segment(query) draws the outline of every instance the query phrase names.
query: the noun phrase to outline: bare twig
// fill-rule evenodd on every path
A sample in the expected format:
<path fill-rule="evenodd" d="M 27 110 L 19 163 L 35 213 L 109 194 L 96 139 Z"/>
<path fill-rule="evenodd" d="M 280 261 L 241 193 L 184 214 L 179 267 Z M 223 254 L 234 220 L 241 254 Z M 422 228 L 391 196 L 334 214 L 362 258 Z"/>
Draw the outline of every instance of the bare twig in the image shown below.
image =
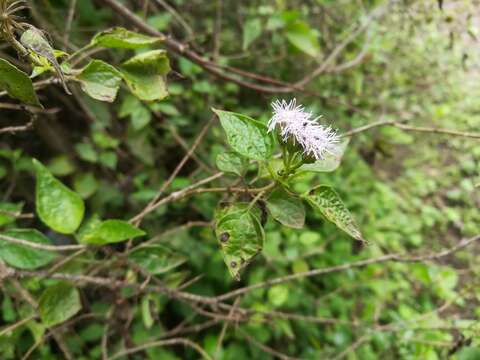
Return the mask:
<path fill-rule="evenodd" d="M 174 192 L 146 208 L 143 211 L 129 221 L 134 223 L 144 218 L 148 214 L 154 211 L 159 207 L 170 202 L 178 200 L 184 197 L 189 195 L 191 191 L 199 187 L 217 179 L 223 176 L 224 174 L 223 172 L 219 172 L 207 178 L 201 180 L 189 186 L 188 186 L 181 190 Z"/>
<path fill-rule="evenodd" d="M 2 240 L 19 245 L 26 246 L 32 248 L 50 251 L 70 251 L 74 250 L 85 249 L 87 245 L 51 245 L 31 242 L 31 241 L 24 240 L 1 234 L 0 235 L 0 240 Z"/>
<path fill-rule="evenodd" d="M 284 283 L 303 278 L 343 271 L 355 268 L 363 267 L 369 265 L 393 261 L 402 262 L 420 262 L 432 260 L 436 260 L 451 254 L 479 240 L 480 240 L 480 235 L 478 235 L 469 239 L 465 239 L 461 241 L 456 245 L 452 247 L 433 254 L 422 255 L 409 257 L 402 254 L 390 254 L 364 260 L 339 265 L 326 268 L 316 269 L 304 272 L 289 275 L 269 280 L 253 285 L 245 287 L 232 291 L 220 296 L 216 297 L 216 301 L 223 301 L 261 288 L 270 287 L 279 284 Z"/>
<path fill-rule="evenodd" d="M 211 125 L 215 119 L 215 117 L 212 117 L 203 128 L 200 133 L 197 137 L 189 150 L 185 155 L 169 177 L 162 185 L 155 196 L 145 208 L 137 215 L 131 220 L 134 224 L 139 225 L 145 215 L 149 213 L 158 207 L 156 204 L 162 195 L 164 191 L 168 188 L 183 167 L 190 158 L 207 133 Z"/>
<path fill-rule="evenodd" d="M 64 40 L 63 38 L 63 40 L 64 44 L 68 44 L 71 30 L 75 12 L 77 0 L 70 0 L 70 1 L 65 28 Z"/>
<path fill-rule="evenodd" d="M 241 329 L 237 329 L 247 340 L 249 342 L 263 351 L 273 356 L 282 360 L 299 360 L 301 359 L 295 357 L 291 357 L 282 353 L 263 344 L 252 337 L 246 332 Z"/>
<path fill-rule="evenodd" d="M 216 349 L 213 357 L 215 360 L 219 358 L 220 353 L 222 346 L 223 340 L 225 336 L 228 326 L 233 318 L 233 315 L 240 300 L 240 296 L 236 298 L 232 307 L 228 315 L 228 319 L 223 323 L 222 329 L 218 338 Z"/>
<path fill-rule="evenodd" d="M 375 122 L 359 127 L 346 132 L 342 134 L 342 137 L 347 137 L 351 136 L 370 130 L 374 128 L 386 126 L 392 126 L 400 129 L 405 131 L 429 133 L 450 135 L 452 136 L 472 138 L 476 139 L 480 139 L 480 133 L 465 132 L 456 130 L 440 128 L 430 127 L 418 127 L 405 124 L 397 121 L 391 120 L 383 120 Z"/>
<path fill-rule="evenodd" d="M 193 348 L 195 350 L 205 359 L 212 360 L 212 359 L 199 345 L 188 339 L 184 338 L 174 338 L 170 339 L 162 340 L 146 343 L 123 351 L 121 351 L 109 358 L 109 360 L 113 360 L 119 358 L 155 347 L 170 346 L 182 345 Z"/>

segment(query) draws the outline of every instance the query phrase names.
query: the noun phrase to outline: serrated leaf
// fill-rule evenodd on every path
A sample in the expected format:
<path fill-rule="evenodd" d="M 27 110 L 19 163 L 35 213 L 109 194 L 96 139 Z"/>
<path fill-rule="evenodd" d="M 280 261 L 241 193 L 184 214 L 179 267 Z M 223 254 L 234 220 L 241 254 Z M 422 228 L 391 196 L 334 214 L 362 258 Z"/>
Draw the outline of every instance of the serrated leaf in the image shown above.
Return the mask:
<path fill-rule="evenodd" d="M 42 322 L 45 326 L 50 327 L 61 323 L 69 319 L 82 309 L 78 290 L 73 286 L 67 283 L 60 283 L 49 287 L 44 291 L 39 301 L 39 312 Z"/>
<path fill-rule="evenodd" d="M 132 93 L 140 99 L 146 101 L 151 101 L 160 100 L 168 96 L 165 76 L 170 70 L 169 60 L 164 50 L 154 50 L 133 57 L 125 62 L 121 66 L 121 70 L 123 77 Z"/>
<path fill-rule="evenodd" d="M 241 157 L 237 154 L 233 152 L 225 152 L 219 154 L 216 158 L 216 164 L 218 169 L 226 173 L 231 173 L 236 174 L 240 176 L 244 173 L 246 166 L 248 165 L 244 158 Z"/>
<path fill-rule="evenodd" d="M 303 172 L 331 172 L 337 169 L 340 165 L 345 151 L 349 142 L 349 139 L 344 139 L 338 146 L 338 151 L 335 155 L 331 154 L 327 154 L 323 160 L 319 160 L 312 163 L 308 163 L 301 166 L 297 171 L 298 173 Z"/>
<path fill-rule="evenodd" d="M 75 78 L 80 81 L 81 87 L 87 94 L 93 98 L 101 101 L 112 102 L 114 101 L 118 92 L 122 78 L 121 73 L 111 65 L 99 60 L 92 60 Z"/>
<path fill-rule="evenodd" d="M 94 36 L 91 42 L 91 45 L 99 46 L 109 48 L 136 49 L 145 47 L 153 45 L 161 41 L 161 39 L 157 37 L 152 37 L 148 36 L 138 33 L 130 31 L 124 28 L 119 27 L 115 27 L 104 31 Z"/>
<path fill-rule="evenodd" d="M 289 24 L 286 30 L 286 36 L 289 42 L 298 49 L 303 52 L 313 57 L 318 57 L 320 53 L 320 46 L 315 31 L 312 30 L 308 24 L 302 21 L 296 21 L 290 24 Z"/>
<path fill-rule="evenodd" d="M 76 231 L 80 224 L 83 218 L 85 209 L 84 203 L 81 197 L 63 184 L 50 173 L 46 167 L 36 160 L 33 160 L 33 164 L 36 171 L 36 210 L 38 215 L 43 222 L 52 229 L 60 233 L 66 234 L 70 234 Z"/>
<path fill-rule="evenodd" d="M 305 200 L 308 201 L 313 208 L 320 211 L 323 216 L 352 237 L 358 240 L 363 241 L 362 235 L 355 222 L 351 214 L 344 204 L 340 197 L 332 187 L 324 185 L 320 185 L 304 195 Z"/>
<path fill-rule="evenodd" d="M 228 142 L 233 149 L 239 154 L 251 159 L 262 161 L 267 160 L 271 157 L 273 150 L 273 141 L 271 137 L 267 132 L 267 129 L 265 125 L 247 116 L 241 114 L 214 109 L 213 110 L 219 118 L 222 126 L 226 133 Z"/>
<path fill-rule="evenodd" d="M 215 233 L 221 247 L 223 257 L 229 271 L 233 278 L 239 280 L 241 270 L 245 268 L 262 249 L 265 235 L 262 227 L 257 217 L 251 212 L 247 210 L 240 210 L 236 207 L 231 207 L 218 212 L 222 216 L 216 220 Z"/>
<path fill-rule="evenodd" d="M 88 244 L 101 245 L 121 242 L 133 238 L 145 235 L 144 231 L 123 220 L 118 220 L 110 219 L 96 224 L 86 231 L 82 233 L 82 235 L 79 240 L 81 243 Z"/>
<path fill-rule="evenodd" d="M 286 226 L 299 229 L 303 227 L 305 222 L 305 208 L 302 201 L 300 199 L 289 194 L 283 190 L 280 189 L 273 191 L 267 200 L 267 209 L 274 219 Z"/>
<path fill-rule="evenodd" d="M 37 106 L 41 106 L 34 89 L 31 79 L 22 71 L 4 59 L 0 58 L 0 88 L 7 91 L 9 96 L 29 105 Z"/>
<path fill-rule="evenodd" d="M 131 252 L 129 256 L 129 260 L 136 264 L 152 275 L 156 275 L 168 272 L 182 264 L 186 261 L 185 257 L 161 245 L 149 245 L 138 247 Z"/>
<path fill-rule="evenodd" d="M 46 265 L 53 261 L 56 257 L 56 253 L 40 249 L 36 249 L 26 246 L 16 244 L 0 239 L 0 258 L 6 263 L 16 268 L 32 270 Z M 51 241 L 41 233 L 33 229 L 13 229 L 2 234 L 12 238 L 28 241 L 34 243 L 51 245 Z"/>

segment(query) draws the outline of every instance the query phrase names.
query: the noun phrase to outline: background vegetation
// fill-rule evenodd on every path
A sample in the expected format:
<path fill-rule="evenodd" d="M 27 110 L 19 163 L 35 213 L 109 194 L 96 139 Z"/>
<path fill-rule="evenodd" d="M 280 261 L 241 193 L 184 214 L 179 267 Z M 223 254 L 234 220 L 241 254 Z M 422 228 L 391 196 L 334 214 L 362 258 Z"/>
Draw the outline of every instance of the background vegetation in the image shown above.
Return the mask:
<path fill-rule="evenodd" d="M 1 283 L 0 358 L 5 359 L 341 359 L 480 359 L 479 247 L 480 217 L 477 191 L 479 162 L 478 64 L 479 9 L 477 1 L 230 0 L 36 0 L 17 10 L 18 20 L 34 26 L 9 24 L 1 18 L 0 92 L 0 279 Z M 368 245 L 349 237 L 307 205 L 305 225 L 299 230 L 278 223 L 261 192 L 256 204 L 265 234 L 264 247 L 235 280 L 224 261 L 224 251 L 214 228 L 220 202 L 252 202 L 251 180 L 267 171 L 239 157 L 220 163 L 217 158 L 232 150 L 213 108 L 245 114 L 265 124 L 271 116 L 271 101 L 295 98 L 350 139 L 339 168 L 326 172 L 304 172 L 292 181 L 291 189 L 300 194 L 319 184 L 333 185 L 352 214 Z M 115 26 L 143 34 L 110 33 L 93 36 Z M 69 198 L 68 205 L 55 203 L 57 196 Z M 32 75 L 33 86 L 19 71 Z M 86 216 L 64 216 L 84 210 Z M 268 184 L 260 178 L 258 187 Z"/>

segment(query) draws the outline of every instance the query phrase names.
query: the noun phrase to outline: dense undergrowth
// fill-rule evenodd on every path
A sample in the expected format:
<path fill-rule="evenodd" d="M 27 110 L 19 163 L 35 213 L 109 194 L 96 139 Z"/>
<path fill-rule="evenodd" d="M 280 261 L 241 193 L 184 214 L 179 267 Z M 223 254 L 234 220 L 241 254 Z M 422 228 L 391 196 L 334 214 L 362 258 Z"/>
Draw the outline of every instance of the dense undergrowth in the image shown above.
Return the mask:
<path fill-rule="evenodd" d="M 14 40 L 29 30 L 33 41 L 22 37 L 28 55 L 21 57 L 4 28 L 0 59 L 16 66 L 15 74 L 2 62 L 0 84 L 0 359 L 480 359 L 477 237 L 480 232 L 477 191 L 480 148 L 476 94 L 478 92 L 478 8 L 474 1 L 29 1 L 28 8 L 19 10 L 25 25 L 12 32 Z M 298 171 L 293 165 L 295 159 L 313 162 L 264 129 L 272 114 L 271 102 L 294 98 L 349 140 L 339 166 L 340 156 L 315 163 L 316 171 Z M 64 252 L 11 243 L 11 239 L 38 242 Z M 28 79 L 20 80 L 17 71 L 32 74 L 36 92 L 29 92 Z M 225 244 L 245 235 L 246 239 L 234 251 Z M 59 66 L 50 58 L 49 41 L 56 50 Z M 28 82 L 19 95 L 10 85 Z M 320 199 L 343 201 L 340 209 Z M 187 47 L 175 49 L 176 39 Z"/>

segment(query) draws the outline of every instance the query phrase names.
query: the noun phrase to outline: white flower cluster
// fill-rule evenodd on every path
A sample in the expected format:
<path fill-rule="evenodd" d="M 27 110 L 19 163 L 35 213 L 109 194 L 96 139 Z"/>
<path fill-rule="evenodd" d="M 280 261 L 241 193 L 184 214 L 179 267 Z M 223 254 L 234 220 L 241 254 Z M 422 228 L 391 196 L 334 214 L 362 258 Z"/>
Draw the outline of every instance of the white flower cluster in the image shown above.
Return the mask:
<path fill-rule="evenodd" d="M 335 130 L 328 126 L 319 125 L 317 121 L 320 117 L 314 118 L 313 114 L 305 110 L 303 106 L 297 104 L 295 98 L 289 102 L 282 100 L 278 100 L 272 103 L 273 115 L 268 124 L 268 132 L 274 131 L 278 124 L 283 141 L 287 141 L 289 137 L 302 146 L 305 155 L 313 156 L 316 160 L 320 160 L 324 159 L 326 155 L 337 155 L 339 151 L 339 143 L 340 139 Z"/>

